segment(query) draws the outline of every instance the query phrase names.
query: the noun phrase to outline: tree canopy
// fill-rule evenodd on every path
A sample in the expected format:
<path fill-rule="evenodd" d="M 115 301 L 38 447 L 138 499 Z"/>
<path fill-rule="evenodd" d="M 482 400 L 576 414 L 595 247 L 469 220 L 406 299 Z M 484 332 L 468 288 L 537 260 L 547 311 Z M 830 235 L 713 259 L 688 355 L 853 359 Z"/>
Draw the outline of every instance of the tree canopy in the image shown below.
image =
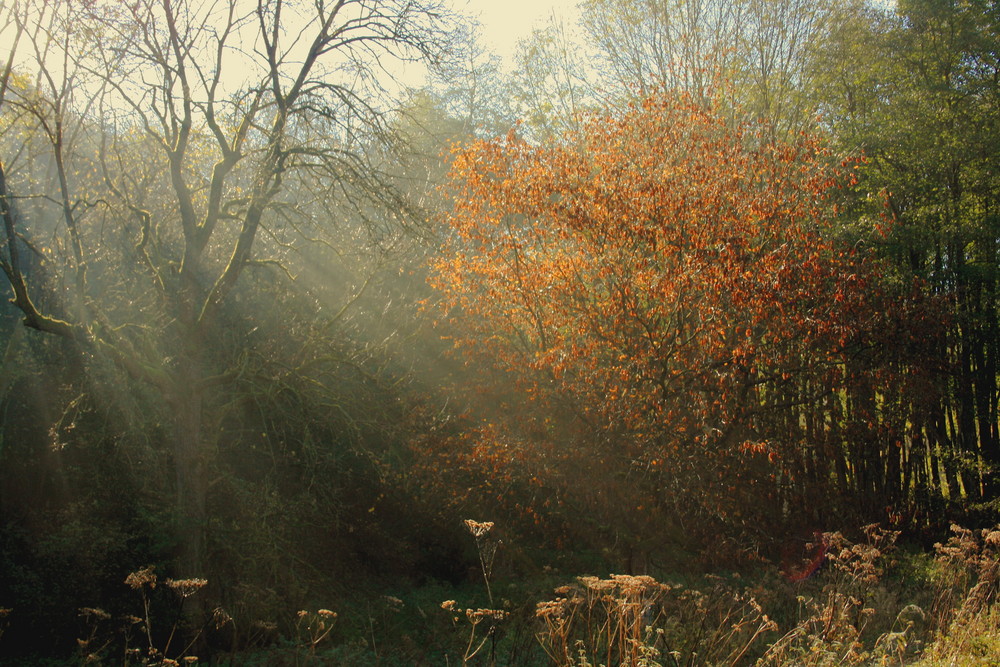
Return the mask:
<path fill-rule="evenodd" d="M 455 207 L 445 220 L 451 232 L 433 275 L 458 346 L 504 373 L 533 401 L 560 408 L 576 425 L 579 437 L 600 443 L 598 450 L 574 450 L 574 455 L 617 460 L 620 473 L 641 470 L 657 479 L 658 503 L 670 501 L 688 512 L 701 502 L 704 515 L 745 522 L 747 494 L 755 496 L 762 517 L 829 484 L 852 485 L 854 474 L 838 470 L 845 442 L 827 417 L 833 406 L 864 384 L 887 381 L 886 366 L 859 364 L 879 344 L 882 333 L 909 315 L 895 305 L 879 266 L 836 239 L 830 191 L 852 183 L 858 162 L 835 163 L 819 141 L 803 137 L 794 144 L 771 140 L 764 126 L 731 126 L 722 113 L 681 96 L 663 95 L 616 114 L 590 117 L 581 132 L 541 146 L 530 145 L 513 133 L 502 139 L 478 142 L 459 152 L 450 179 Z M 879 416 L 867 415 L 873 438 Z M 848 462 L 876 452 L 847 455 Z M 803 429 L 799 421 L 819 422 Z"/>

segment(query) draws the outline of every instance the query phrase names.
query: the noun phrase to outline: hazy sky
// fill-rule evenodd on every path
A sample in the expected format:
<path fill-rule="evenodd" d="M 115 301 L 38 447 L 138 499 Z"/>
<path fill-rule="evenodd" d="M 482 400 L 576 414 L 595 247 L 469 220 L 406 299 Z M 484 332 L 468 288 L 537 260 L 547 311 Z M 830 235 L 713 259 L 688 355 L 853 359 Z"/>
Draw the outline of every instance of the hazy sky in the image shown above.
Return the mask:
<path fill-rule="evenodd" d="M 483 36 L 484 46 L 491 48 L 507 60 L 513 55 L 518 39 L 528 36 L 533 28 L 541 26 L 553 12 L 559 17 L 570 22 L 576 15 L 576 0 L 453 0 L 455 8 L 478 18 L 483 25 Z"/>

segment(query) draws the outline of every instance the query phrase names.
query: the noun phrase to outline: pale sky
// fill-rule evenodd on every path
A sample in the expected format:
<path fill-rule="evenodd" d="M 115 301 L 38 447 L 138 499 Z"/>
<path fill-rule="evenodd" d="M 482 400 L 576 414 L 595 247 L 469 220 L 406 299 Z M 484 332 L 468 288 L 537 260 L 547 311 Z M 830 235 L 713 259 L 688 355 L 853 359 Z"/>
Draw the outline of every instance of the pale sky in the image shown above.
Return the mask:
<path fill-rule="evenodd" d="M 574 24 L 578 14 L 576 6 L 579 0 L 447 0 L 456 11 L 478 19 L 481 24 L 481 46 L 503 58 L 505 67 L 511 67 L 518 41 L 529 36 L 533 29 L 543 27 L 553 15 L 568 25 Z M 425 75 L 422 67 L 409 64 L 392 63 L 386 62 L 385 66 L 404 83 L 419 86 Z M 0 57 L 7 58 L 6 49 L 0 47 Z"/>
<path fill-rule="evenodd" d="M 482 24 L 484 46 L 496 52 L 509 62 L 515 51 L 518 40 L 528 36 L 534 28 L 542 26 L 553 13 L 568 23 L 572 23 L 577 15 L 576 6 L 578 0 L 452 0 L 456 9 L 478 18 Z"/>

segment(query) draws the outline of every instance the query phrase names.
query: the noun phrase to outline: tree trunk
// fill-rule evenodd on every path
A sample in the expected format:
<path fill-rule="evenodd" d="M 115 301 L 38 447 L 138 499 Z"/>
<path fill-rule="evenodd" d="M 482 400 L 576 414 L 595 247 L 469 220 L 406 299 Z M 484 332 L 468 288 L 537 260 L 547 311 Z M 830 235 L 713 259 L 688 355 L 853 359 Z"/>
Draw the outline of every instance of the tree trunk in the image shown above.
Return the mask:
<path fill-rule="evenodd" d="M 202 392 L 196 388 L 200 376 L 198 360 L 182 354 L 177 387 L 169 403 L 174 412 L 175 428 L 173 448 L 173 459 L 176 478 L 177 574 L 183 577 L 202 577 L 206 576 L 204 557 L 209 451 L 203 430 L 204 422 L 204 404 Z"/>
<path fill-rule="evenodd" d="M 174 464 L 176 477 L 178 542 L 178 573 L 185 577 L 203 577 L 203 553 L 206 507 L 207 478 L 206 463 L 202 445 L 201 422 L 201 402 L 199 397 L 193 396 L 182 400 L 178 408 Z"/>

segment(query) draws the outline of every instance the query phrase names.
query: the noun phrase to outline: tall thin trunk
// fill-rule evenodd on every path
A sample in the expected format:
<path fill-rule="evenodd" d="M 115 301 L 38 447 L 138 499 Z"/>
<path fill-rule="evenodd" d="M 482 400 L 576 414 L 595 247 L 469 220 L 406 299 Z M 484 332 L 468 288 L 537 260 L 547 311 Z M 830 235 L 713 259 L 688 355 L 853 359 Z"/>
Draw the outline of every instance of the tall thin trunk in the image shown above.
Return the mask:
<path fill-rule="evenodd" d="M 178 376 L 179 382 L 175 393 L 169 402 L 174 412 L 175 430 L 173 450 L 176 491 L 177 532 L 178 550 L 177 559 L 178 575 L 186 577 L 201 577 L 206 575 L 204 556 L 208 475 L 208 466 L 211 453 L 205 439 L 204 426 L 204 399 L 196 384 L 200 378 L 198 360 L 182 355 Z"/>

